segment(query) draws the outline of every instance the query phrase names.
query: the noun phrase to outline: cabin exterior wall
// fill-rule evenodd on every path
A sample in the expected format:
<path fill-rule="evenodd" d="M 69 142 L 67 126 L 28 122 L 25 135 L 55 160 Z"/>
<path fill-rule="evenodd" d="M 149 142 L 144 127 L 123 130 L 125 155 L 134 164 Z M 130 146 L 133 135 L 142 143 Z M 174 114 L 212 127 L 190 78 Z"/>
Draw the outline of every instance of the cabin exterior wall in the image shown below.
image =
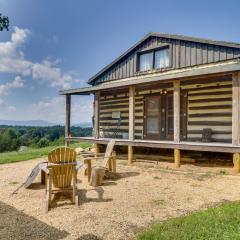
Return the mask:
<path fill-rule="evenodd" d="M 212 142 L 222 142 L 231 143 L 232 139 L 232 76 L 228 75 L 224 76 L 181 81 L 181 92 L 187 95 L 187 136 L 183 141 L 202 141 L 202 133 L 204 128 L 212 128 Z M 129 124 L 129 98 L 128 89 L 109 92 L 101 92 L 101 95 L 99 105 L 99 121 L 100 137 L 128 138 Z M 135 139 L 144 139 L 144 99 L 146 96 L 159 95 L 164 90 L 171 94 L 173 90 L 173 83 L 162 83 L 153 85 L 143 86 L 136 88 L 135 103 L 135 122 L 134 133 Z M 121 118 L 120 127 L 118 120 L 112 117 L 113 112 L 120 112 Z"/>

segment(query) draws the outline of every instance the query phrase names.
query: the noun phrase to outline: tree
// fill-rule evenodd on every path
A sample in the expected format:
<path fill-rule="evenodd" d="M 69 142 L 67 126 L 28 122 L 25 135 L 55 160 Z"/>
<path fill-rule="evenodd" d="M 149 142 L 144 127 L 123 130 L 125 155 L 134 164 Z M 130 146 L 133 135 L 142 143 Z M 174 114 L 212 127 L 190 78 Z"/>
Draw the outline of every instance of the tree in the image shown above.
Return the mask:
<path fill-rule="evenodd" d="M 8 32 L 9 30 L 9 18 L 6 16 L 2 16 L 1 12 L 0 14 L 0 31 L 3 31 L 5 28 Z"/>
<path fill-rule="evenodd" d="M 50 141 L 45 137 L 44 137 L 40 139 L 38 143 L 38 147 L 40 147 L 40 148 L 49 146 Z"/>

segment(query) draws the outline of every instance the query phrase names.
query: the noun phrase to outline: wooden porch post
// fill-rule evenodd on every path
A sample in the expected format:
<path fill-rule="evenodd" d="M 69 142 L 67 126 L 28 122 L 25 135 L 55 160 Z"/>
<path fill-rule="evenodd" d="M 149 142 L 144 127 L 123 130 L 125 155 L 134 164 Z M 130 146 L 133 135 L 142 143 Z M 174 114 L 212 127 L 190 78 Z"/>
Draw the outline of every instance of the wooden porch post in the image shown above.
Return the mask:
<path fill-rule="evenodd" d="M 237 73 L 233 73 L 232 78 L 232 143 L 235 147 L 236 146 L 240 145 L 240 72 L 235 72 Z M 234 153 L 233 156 L 233 162 L 234 166 L 233 169 L 235 173 L 239 173 L 240 171 L 240 153 Z"/>
<path fill-rule="evenodd" d="M 70 134 L 71 118 L 71 95 L 66 95 L 66 112 L 65 127 L 65 139 L 67 136 L 68 138 Z M 66 147 L 70 144 L 69 143 L 66 139 L 65 141 L 65 145 Z"/>
<path fill-rule="evenodd" d="M 240 144 L 240 72 L 239 72 L 232 74 L 232 143 L 235 147 L 236 146 Z"/>
<path fill-rule="evenodd" d="M 99 138 L 99 107 L 100 93 L 98 90 L 96 93 L 95 91 L 94 102 L 94 138 Z"/>
<path fill-rule="evenodd" d="M 129 140 L 132 141 L 134 140 L 134 134 L 135 116 L 135 86 L 130 86 L 129 89 Z M 128 148 L 128 163 L 131 164 L 133 160 L 133 146 L 129 145 Z"/>
<path fill-rule="evenodd" d="M 179 143 L 180 141 L 180 81 L 178 80 L 176 80 L 172 83 L 174 84 L 173 88 L 174 88 L 173 98 L 174 110 L 174 143 Z M 174 157 L 175 165 L 176 167 L 180 167 L 180 150 L 178 149 L 174 149 Z"/>
<path fill-rule="evenodd" d="M 100 93 L 98 90 L 96 93 L 95 91 L 94 100 L 94 138 L 98 139 L 99 137 L 99 105 L 100 97 Z M 100 147 L 99 144 L 95 143 L 94 145 L 95 153 L 96 157 L 97 156 L 97 152 L 98 154 L 99 152 Z"/>

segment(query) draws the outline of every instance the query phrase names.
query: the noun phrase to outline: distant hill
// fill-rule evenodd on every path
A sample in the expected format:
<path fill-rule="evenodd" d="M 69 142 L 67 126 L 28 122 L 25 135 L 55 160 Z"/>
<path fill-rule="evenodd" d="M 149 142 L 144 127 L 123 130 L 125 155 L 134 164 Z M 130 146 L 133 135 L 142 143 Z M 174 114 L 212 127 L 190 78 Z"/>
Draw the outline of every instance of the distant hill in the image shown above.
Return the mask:
<path fill-rule="evenodd" d="M 51 126 L 62 125 L 63 127 L 63 124 L 55 123 L 50 122 L 42 120 L 31 120 L 27 121 L 9 120 L 0 120 L 0 125 L 15 126 L 29 126 L 44 127 Z M 83 122 L 85 123 L 75 124 L 74 125 L 74 126 L 79 127 L 85 128 L 90 127 L 92 127 L 92 125 L 91 123 Z"/>
<path fill-rule="evenodd" d="M 17 126 L 38 126 L 43 127 L 50 126 L 59 125 L 61 124 L 57 124 L 42 120 L 33 120 L 25 121 L 9 120 L 0 120 L 0 125 Z"/>

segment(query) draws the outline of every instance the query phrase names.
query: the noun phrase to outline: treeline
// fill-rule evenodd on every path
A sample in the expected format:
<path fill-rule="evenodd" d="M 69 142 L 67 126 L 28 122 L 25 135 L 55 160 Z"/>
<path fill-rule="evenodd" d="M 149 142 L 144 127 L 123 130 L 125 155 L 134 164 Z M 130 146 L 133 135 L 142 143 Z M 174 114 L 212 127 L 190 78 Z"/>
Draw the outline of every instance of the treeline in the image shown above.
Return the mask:
<path fill-rule="evenodd" d="M 61 145 L 64 143 L 64 126 L 39 127 L 17 126 L 0 126 L 0 152 L 2 152 L 18 150 L 20 146 L 26 146 L 35 148 L 39 148 L 48 146 Z M 92 128 L 71 127 L 71 135 L 74 136 L 81 137 L 88 136 L 92 136 Z"/>

